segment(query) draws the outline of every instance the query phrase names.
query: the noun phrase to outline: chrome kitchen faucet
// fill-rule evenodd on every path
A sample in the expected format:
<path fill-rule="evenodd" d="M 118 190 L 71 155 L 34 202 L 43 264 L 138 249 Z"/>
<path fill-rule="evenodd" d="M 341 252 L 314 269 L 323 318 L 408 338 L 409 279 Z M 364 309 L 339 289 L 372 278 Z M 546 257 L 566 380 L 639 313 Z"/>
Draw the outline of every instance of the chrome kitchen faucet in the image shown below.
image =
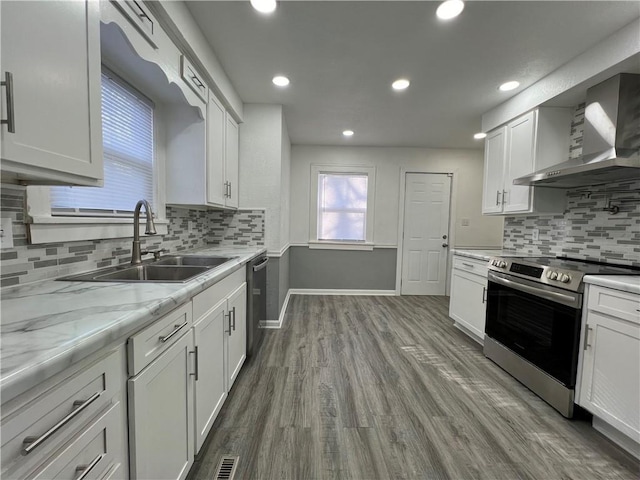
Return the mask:
<path fill-rule="evenodd" d="M 153 219 L 153 213 L 147 200 L 143 199 L 137 202 L 134 212 L 134 220 L 133 224 L 134 232 L 134 237 L 132 247 L 132 252 L 131 265 L 137 265 L 142 262 L 141 257 L 142 253 L 140 249 L 139 220 L 141 208 L 144 204 L 146 216 L 146 224 L 145 235 L 156 235 L 157 233 Z M 145 254 L 150 252 L 144 252 Z"/>

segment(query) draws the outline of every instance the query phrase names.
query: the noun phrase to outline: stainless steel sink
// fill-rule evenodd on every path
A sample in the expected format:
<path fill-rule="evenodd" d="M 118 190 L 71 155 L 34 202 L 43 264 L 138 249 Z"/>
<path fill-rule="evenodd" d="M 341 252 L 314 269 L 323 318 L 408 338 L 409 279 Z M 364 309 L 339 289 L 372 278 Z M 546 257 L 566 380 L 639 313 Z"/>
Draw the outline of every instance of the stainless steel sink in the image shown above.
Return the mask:
<path fill-rule="evenodd" d="M 228 257 L 206 256 L 195 256 L 189 255 L 181 256 L 175 255 L 177 256 L 170 256 L 164 257 L 155 262 L 154 265 L 165 265 L 188 266 L 196 266 L 217 267 L 233 259 Z"/>
<path fill-rule="evenodd" d="M 58 280 L 67 281 L 103 282 L 174 283 L 184 282 L 222 265 L 227 262 L 236 258 L 210 256 L 167 256 L 156 261 L 135 265 L 126 264 L 92 271 L 86 273 L 59 278 Z"/>

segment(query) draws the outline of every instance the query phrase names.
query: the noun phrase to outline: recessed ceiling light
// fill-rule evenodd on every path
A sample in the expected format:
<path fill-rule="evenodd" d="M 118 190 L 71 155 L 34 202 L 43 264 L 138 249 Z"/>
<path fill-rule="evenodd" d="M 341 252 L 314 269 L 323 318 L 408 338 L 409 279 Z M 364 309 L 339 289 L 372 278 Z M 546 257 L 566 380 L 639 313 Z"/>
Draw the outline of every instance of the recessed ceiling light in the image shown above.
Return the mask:
<path fill-rule="evenodd" d="M 283 87 L 290 85 L 290 81 L 287 77 L 283 76 L 275 76 L 272 80 L 272 81 L 276 86 Z"/>
<path fill-rule="evenodd" d="M 395 80 L 392 84 L 392 88 L 395 90 L 404 90 L 408 88 L 410 84 L 410 80 L 402 78 Z"/>
<path fill-rule="evenodd" d="M 463 11 L 464 7 L 464 2 L 461 0 L 447 0 L 438 7 L 436 13 L 437 17 L 443 20 L 448 20 L 456 17 Z"/>
<path fill-rule="evenodd" d="M 354 131 L 352 130 L 344 130 L 342 133 L 344 136 L 349 137 L 353 136 L 354 135 Z"/>
<path fill-rule="evenodd" d="M 499 86 L 499 90 L 502 91 L 508 91 L 516 89 L 521 84 L 517 81 L 508 81 Z"/>
<path fill-rule="evenodd" d="M 480 140 L 478 139 L 484 139 L 487 135 L 487 134 L 483 132 L 479 132 L 479 133 L 474 134 L 474 139 Z"/>
<path fill-rule="evenodd" d="M 252 7 L 256 10 L 262 13 L 272 13 L 276 8 L 276 0 L 250 0 Z"/>

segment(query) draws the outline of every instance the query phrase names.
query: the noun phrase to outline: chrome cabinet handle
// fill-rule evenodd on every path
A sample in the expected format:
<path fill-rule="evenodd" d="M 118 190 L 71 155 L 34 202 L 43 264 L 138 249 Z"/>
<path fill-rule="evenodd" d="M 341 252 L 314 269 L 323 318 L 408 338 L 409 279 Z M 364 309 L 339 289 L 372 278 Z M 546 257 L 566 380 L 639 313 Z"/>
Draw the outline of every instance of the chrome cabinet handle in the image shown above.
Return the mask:
<path fill-rule="evenodd" d="M 195 346 L 195 350 L 193 352 L 189 352 L 195 354 L 195 372 L 190 374 L 188 375 L 195 376 L 195 381 L 199 381 L 199 361 L 198 346 Z"/>
<path fill-rule="evenodd" d="M 487 291 L 486 287 L 483 286 L 482 301 L 483 304 L 486 303 L 487 300 L 486 295 Z"/>
<path fill-rule="evenodd" d="M 197 76 L 193 75 L 191 78 L 193 83 L 198 87 L 203 89 L 204 85 L 199 79 Z"/>
<path fill-rule="evenodd" d="M 236 307 L 233 307 L 232 311 L 233 315 L 233 331 L 237 330 L 236 329 Z"/>
<path fill-rule="evenodd" d="M 588 324 L 587 327 L 585 334 L 583 350 L 587 350 L 588 347 L 591 347 L 591 343 L 589 342 L 590 338 L 590 333 L 592 330 L 592 326 L 591 328 Z"/>
<path fill-rule="evenodd" d="M 39 437 L 28 436 L 23 441 L 23 448 L 21 452 L 23 456 L 27 455 L 38 447 L 79 414 L 102 395 L 103 392 L 97 392 L 83 402 L 78 400 L 73 402 L 73 406 L 75 409 L 56 424 Z"/>
<path fill-rule="evenodd" d="M 159 339 L 162 343 L 166 342 L 175 335 L 184 327 L 189 323 L 186 320 L 183 324 L 175 325 L 174 324 L 174 329 L 172 332 L 165 336 L 160 336 Z"/>
<path fill-rule="evenodd" d="M 474 265 L 472 264 L 467 263 L 463 262 L 462 263 L 462 264 L 470 268 L 474 268 Z"/>
<path fill-rule="evenodd" d="M 498 189 L 496 192 L 496 205 L 497 207 L 500 203 L 500 199 L 499 201 L 501 193 Z"/>
<path fill-rule="evenodd" d="M 83 480 L 97 464 L 101 461 L 105 455 L 104 453 L 99 455 L 91 462 L 87 465 L 81 465 L 76 467 L 76 473 L 79 474 L 74 480 Z"/>
<path fill-rule="evenodd" d="M 508 193 L 507 190 L 503 190 L 502 193 L 502 204 L 503 206 L 506 202 L 506 194 Z"/>
<path fill-rule="evenodd" d="M 231 337 L 232 333 L 232 328 L 231 317 L 232 313 L 230 310 L 226 315 L 225 313 L 225 317 L 228 317 L 228 321 L 229 329 L 227 332 Z"/>
<path fill-rule="evenodd" d="M 269 258 L 267 257 L 261 262 L 253 266 L 253 271 L 256 272 L 261 270 L 265 268 L 267 265 L 269 261 Z"/>
<path fill-rule="evenodd" d="M 7 131 L 10 133 L 15 133 L 15 124 L 14 107 L 13 84 L 13 80 L 12 73 L 8 72 L 5 72 L 5 81 L 0 82 L 0 86 L 5 86 L 6 90 L 6 103 L 7 119 L 1 119 L 0 124 L 7 124 Z"/>
<path fill-rule="evenodd" d="M 230 181 L 228 182 L 229 194 L 229 198 L 233 197 L 232 196 L 232 185 Z"/>

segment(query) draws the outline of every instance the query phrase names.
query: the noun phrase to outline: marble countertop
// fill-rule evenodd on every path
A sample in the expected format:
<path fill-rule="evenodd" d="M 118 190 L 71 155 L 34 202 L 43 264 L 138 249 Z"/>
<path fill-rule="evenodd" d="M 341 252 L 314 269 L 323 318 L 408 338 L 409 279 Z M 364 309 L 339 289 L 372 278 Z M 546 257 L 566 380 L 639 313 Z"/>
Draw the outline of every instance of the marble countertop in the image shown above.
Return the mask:
<path fill-rule="evenodd" d="M 606 287 L 631 293 L 640 294 L 640 276 L 635 276 L 631 275 L 627 276 L 623 275 L 587 275 L 583 278 L 585 283 Z"/>
<path fill-rule="evenodd" d="M 125 337 L 162 316 L 213 284 L 237 270 L 266 250 L 262 247 L 214 247 L 178 253 L 227 256 L 238 258 L 184 283 L 120 283 L 74 282 L 50 280 L 3 289 L 1 293 L 0 349 L 0 391 L 3 402 L 15 397 L 87 356 Z"/>
<path fill-rule="evenodd" d="M 508 250 L 496 248 L 497 249 L 482 249 L 460 248 L 454 248 L 451 252 L 455 255 L 463 256 L 480 260 L 485 261 L 489 261 L 491 257 L 496 256 L 511 256 L 522 257 L 533 256 L 530 254 L 519 254 L 514 250 Z"/>

